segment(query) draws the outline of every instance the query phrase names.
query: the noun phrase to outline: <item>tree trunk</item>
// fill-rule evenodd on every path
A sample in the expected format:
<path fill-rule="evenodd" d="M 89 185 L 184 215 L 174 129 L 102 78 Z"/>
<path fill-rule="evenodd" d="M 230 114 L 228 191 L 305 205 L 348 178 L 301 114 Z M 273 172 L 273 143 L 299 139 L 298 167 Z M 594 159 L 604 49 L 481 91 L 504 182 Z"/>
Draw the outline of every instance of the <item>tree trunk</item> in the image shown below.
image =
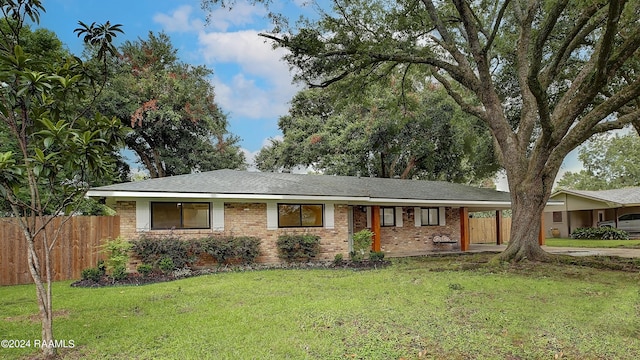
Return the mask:
<path fill-rule="evenodd" d="M 528 179 L 518 184 L 510 185 L 511 192 L 512 212 L 511 237 L 507 249 L 497 256 L 499 259 L 505 261 L 521 261 L 525 260 L 536 261 L 544 261 L 548 259 L 548 255 L 540 246 L 538 240 L 541 224 L 542 214 L 550 193 L 549 191 L 545 191 L 545 185 L 543 179 Z"/>
<path fill-rule="evenodd" d="M 51 262 L 49 258 L 45 262 L 45 271 L 47 271 L 47 287 L 45 288 L 42 278 L 42 271 L 39 259 L 35 249 L 35 240 L 31 235 L 29 231 L 23 229 L 25 234 L 26 241 L 28 242 L 28 259 L 30 272 L 36 287 L 36 292 L 41 321 L 41 339 L 44 344 L 48 345 L 52 344 L 54 340 L 53 333 L 53 319 L 51 295 L 51 281 L 50 270 Z M 56 354 L 56 349 L 52 346 L 44 346 L 41 351 L 45 358 L 54 358 Z"/>

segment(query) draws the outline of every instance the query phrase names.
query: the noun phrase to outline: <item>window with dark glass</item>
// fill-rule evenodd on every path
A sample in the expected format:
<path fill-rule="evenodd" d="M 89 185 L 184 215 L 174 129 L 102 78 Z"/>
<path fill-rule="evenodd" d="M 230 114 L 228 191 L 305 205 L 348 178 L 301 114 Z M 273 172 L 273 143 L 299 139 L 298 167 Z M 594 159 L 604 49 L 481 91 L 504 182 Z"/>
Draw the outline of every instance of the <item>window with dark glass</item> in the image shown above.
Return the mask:
<path fill-rule="evenodd" d="M 426 226 L 435 226 L 439 225 L 439 209 L 437 208 L 421 208 L 421 225 Z"/>
<path fill-rule="evenodd" d="M 386 227 L 390 227 L 395 226 L 395 207 L 381 207 L 380 210 L 380 218 L 381 226 Z"/>
<path fill-rule="evenodd" d="M 323 227 L 323 205 L 319 204 L 278 204 L 278 227 Z"/>
<path fill-rule="evenodd" d="M 151 229 L 206 229 L 210 228 L 210 203 L 178 202 L 151 202 Z"/>
<path fill-rule="evenodd" d="M 553 222 L 562 222 L 562 212 L 561 212 L 555 211 L 557 212 L 553 212 L 552 216 L 553 218 Z"/>

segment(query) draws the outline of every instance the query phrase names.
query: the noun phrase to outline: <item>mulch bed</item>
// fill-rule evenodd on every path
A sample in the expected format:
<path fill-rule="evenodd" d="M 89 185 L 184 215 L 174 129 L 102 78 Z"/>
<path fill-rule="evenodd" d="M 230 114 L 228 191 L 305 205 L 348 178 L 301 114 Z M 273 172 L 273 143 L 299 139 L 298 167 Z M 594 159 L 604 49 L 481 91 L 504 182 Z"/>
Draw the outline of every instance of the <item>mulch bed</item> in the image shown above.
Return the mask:
<path fill-rule="evenodd" d="M 224 266 L 199 270 L 181 269 L 170 273 L 154 272 L 146 276 L 136 273 L 129 273 L 126 278 L 120 280 L 116 280 L 107 276 L 102 276 L 99 281 L 88 279 L 79 280 L 71 284 L 72 287 L 86 287 L 90 288 L 116 286 L 137 286 L 156 283 L 172 281 L 191 277 L 217 273 L 244 271 L 254 271 L 280 269 L 342 269 L 365 270 L 385 268 L 392 263 L 387 260 L 375 262 L 364 261 L 358 262 L 344 261 L 338 265 L 332 262 L 287 263 L 270 265 L 253 264 L 251 265 L 242 265 Z"/>

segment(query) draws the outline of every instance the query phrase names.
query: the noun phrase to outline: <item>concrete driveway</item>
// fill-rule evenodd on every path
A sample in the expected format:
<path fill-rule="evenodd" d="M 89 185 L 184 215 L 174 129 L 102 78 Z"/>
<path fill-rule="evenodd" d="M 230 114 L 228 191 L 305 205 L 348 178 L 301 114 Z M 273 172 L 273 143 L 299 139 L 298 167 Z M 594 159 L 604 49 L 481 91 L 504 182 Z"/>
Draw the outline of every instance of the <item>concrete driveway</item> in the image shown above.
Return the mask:
<path fill-rule="evenodd" d="M 614 256 L 630 258 L 640 258 L 640 249 L 610 248 L 586 248 L 564 247 L 556 247 L 542 246 L 543 249 L 549 253 L 576 256 Z M 506 245 L 478 244 L 470 244 L 469 252 L 483 252 L 487 251 L 492 252 L 500 252 L 506 249 Z"/>

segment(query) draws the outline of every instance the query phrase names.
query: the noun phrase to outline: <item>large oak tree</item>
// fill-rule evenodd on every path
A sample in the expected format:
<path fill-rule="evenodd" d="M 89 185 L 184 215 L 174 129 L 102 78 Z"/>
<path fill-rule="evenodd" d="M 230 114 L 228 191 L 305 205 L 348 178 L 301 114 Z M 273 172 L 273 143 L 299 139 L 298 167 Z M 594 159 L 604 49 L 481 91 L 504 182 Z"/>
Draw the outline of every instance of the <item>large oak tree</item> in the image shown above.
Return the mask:
<path fill-rule="evenodd" d="M 120 119 L 122 123 L 134 129 L 126 138 L 126 144 L 137 156 L 137 160 L 149 173 L 152 178 L 225 168 L 245 168 L 244 155 L 238 146 L 239 138 L 227 132 L 228 122 L 226 116 L 214 100 L 214 89 L 209 78 L 213 71 L 204 66 L 194 66 L 179 61 L 176 50 L 166 34 L 149 32 L 148 38 L 125 42 L 120 48 L 120 55 L 113 65 L 113 72 L 107 86 L 101 95 L 97 107 L 100 112 Z"/>
<path fill-rule="evenodd" d="M 639 53 L 640 37 L 640 2 L 629 0 L 413 0 L 333 0 L 331 9 L 322 12 L 317 20 L 307 20 L 290 27 L 283 17 L 274 16 L 279 22 L 272 33 L 263 35 L 273 40 L 274 44 L 289 50 L 286 60 L 297 70 L 298 78 L 314 86 L 350 86 L 384 77 L 392 69 L 418 67 L 431 71 L 431 75 L 447 89 L 451 97 L 467 112 L 483 120 L 491 130 L 508 178 L 513 210 L 511 241 L 500 257 L 505 260 L 544 259 L 547 255 L 536 242 L 542 213 L 562 161 L 569 152 L 595 134 L 621 128 L 640 119 L 640 107 L 637 101 L 640 91 Z M 219 0 L 204 0 L 205 5 L 225 3 Z M 471 95 L 477 102 L 466 101 Z"/>
<path fill-rule="evenodd" d="M 288 114 L 280 118 L 279 126 L 284 135 L 282 140 L 272 139 L 271 144 L 263 148 L 256 157 L 256 164 L 261 171 L 276 171 L 293 168 L 297 166 L 310 167 L 325 174 L 376 177 L 392 177 L 472 183 L 478 183 L 494 176 L 499 167 L 494 152 L 492 137 L 485 125 L 476 118 L 461 111 L 441 87 L 424 81 L 424 76 L 413 75 L 410 88 L 401 88 L 399 79 L 395 77 L 386 82 L 365 88 L 354 97 L 332 88 L 303 90 L 294 97 Z"/>

